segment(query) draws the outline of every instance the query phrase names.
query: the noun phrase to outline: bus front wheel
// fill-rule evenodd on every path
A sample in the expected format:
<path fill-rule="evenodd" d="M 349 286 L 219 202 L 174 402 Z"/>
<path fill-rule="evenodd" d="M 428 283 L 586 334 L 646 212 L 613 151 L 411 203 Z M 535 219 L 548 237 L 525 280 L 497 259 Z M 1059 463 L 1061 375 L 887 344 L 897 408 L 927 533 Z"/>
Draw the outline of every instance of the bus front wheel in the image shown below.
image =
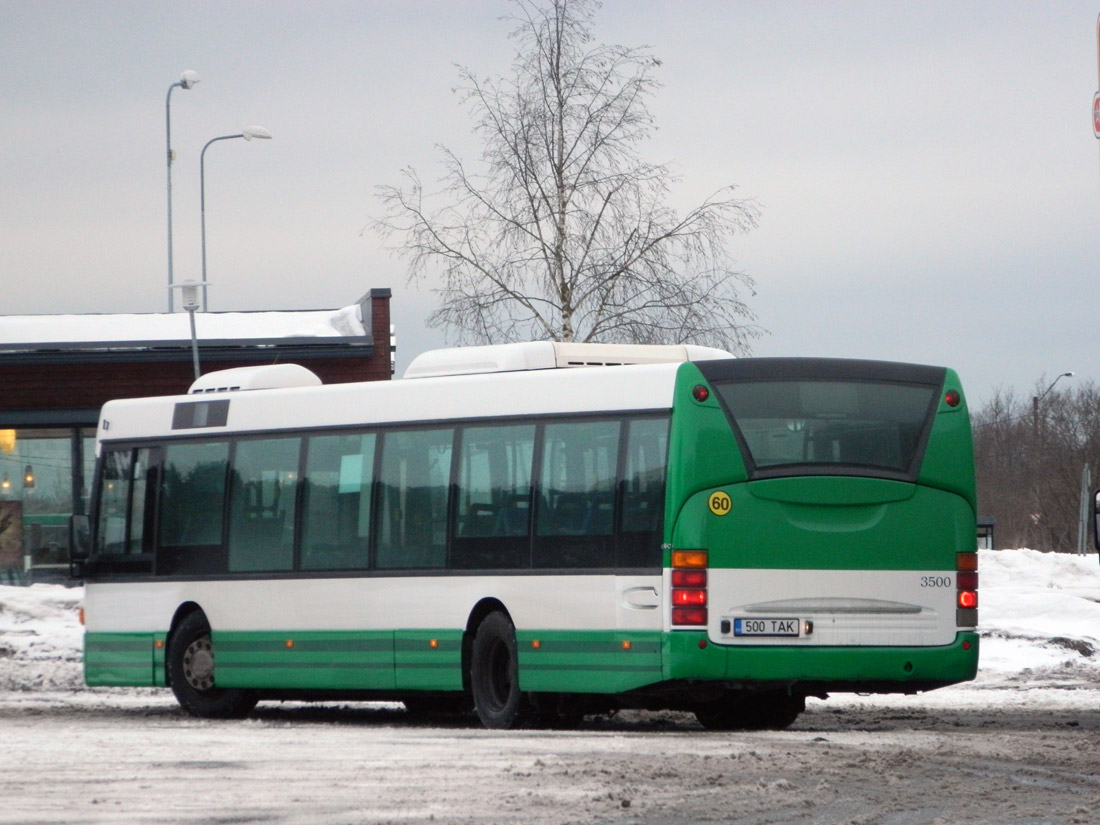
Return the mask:
<path fill-rule="evenodd" d="M 181 707 L 192 715 L 207 718 L 230 718 L 244 716 L 255 706 L 258 697 L 250 691 L 218 688 L 215 684 L 214 653 L 208 621 L 202 612 L 196 611 L 185 616 L 171 636 L 167 652 L 167 671 L 169 683 Z"/>
<path fill-rule="evenodd" d="M 506 614 L 493 611 L 480 623 L 475 633 L 470 660 L 470 686 L 476 714 L 486 728 L 504 729 L 514 727 L 527 709 L 526 698 L 519 688 L 517 651 L 514 626 Z"/>

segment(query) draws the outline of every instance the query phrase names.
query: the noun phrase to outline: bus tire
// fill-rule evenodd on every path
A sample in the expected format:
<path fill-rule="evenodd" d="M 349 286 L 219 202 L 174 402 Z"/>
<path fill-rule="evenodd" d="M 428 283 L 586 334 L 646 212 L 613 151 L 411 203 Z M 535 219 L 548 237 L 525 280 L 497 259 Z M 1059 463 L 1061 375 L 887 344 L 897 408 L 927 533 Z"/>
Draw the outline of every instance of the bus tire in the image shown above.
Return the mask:
<path fill-rule="evenodd" d="M 697 720 L 706 728 L 712 730 L 781 730 L 790 726 L 805 709 L 805 697 L 800 695 L 788 695 L 781 693 L 755 693 L 742 696 L 733 695 L 696 707 L 694 711 Z"/>
<path fill-rule="evenodd" d="M 488 614 L 478 626 L 473 641 L 470 662 L 470 686 L 476 714 L 484 727 L 492 729 L 508 729 L 519 723 L 527 708 L 526 696 L 519 690 L 517 649 L 514 626 L 506 614 L 498 611 Z"/>
<path fill-rule="evenodd" d="M 169 683 L 180 706 L 191 715 L 206 718 L 233 718 L 245 716 L 255 705 L 258 698 L 254 692 L 240 689 L 222 689 L 215 686 L 214 654 L 208 621 L 202 611 L 194 611 L 182 619 L 171 636 L 167 651 L 167 673 Z"/>

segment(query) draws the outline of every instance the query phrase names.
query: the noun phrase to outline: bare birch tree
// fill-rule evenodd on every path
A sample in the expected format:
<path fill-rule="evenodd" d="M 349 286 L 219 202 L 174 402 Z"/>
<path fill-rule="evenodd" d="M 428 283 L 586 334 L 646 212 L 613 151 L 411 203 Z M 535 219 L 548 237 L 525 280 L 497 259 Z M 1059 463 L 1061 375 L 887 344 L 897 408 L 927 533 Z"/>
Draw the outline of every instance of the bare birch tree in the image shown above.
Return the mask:
<path fill-rule="evenodd" d="M 462 100 L 475 116 L 475 131 L 483 140 L 480 171 L 475 173 L 454 153 L 443 146 L 442 192 L 431 196 L 412 167 L 404 170 L 405 185 L 380 188 L 385 215 L 373 223 L 409 261 L 410 281 L 432 280 L 441 303 L 427 321 L 461 343 L 491 343 L 536 339 L 645 343 L 706 343 L 744 353 L 760 331 L 740 293 L 753 290 L 752 278 L 736 269 L 726 249 L 727 240 L 756 226 L 758 211 L 753 201 L 734 198 L 735 186 L 724 187 L 683 216 L 666 204 L 674 176 L 666 165 L 643 162 L 636 150 L 655 128 L 646 100 L 658 86 L 653 73 L 661 63 L 647 49 L 593 44 L 591 29 L 596 0 L 548 0 L 544 5 L 519 0 L 514 37 L 518 45 L 510 78 L 480 79 L 467 69 L 460 69 Z"/>

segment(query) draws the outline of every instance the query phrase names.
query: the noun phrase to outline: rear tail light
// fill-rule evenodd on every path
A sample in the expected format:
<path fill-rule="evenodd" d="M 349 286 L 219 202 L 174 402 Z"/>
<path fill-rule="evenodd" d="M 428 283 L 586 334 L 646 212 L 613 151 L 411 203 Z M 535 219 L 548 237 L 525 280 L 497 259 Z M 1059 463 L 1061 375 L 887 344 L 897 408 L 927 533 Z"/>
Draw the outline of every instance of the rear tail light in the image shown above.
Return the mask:
<path fill-rule="evenodd" d="M 707 622 L 707 610 L 705 607 L 701 608 L 674 608 L 672 610 L 672 621 L 673 625 L 686 626 L 705 626 Z"/>
<path fill-rule="evenodd" d="M 673 626 L 688 627 L 705 627 L 707 623 L 707 571 L 708 555 L 706 550 L 677 550 L 672 552 L 671 569 L 671 622 Z"/>
<path fill-rule="evenodd" d="M 707 593 L 705 589 L 689 589 L 677 588 L 673 590 L 673 606 L 706 606 L 707 600 Z"/>
<path fill-rule="evenodd" d="M 961 552 L 957 554 L 956 565 L 957 605 L 956 616 L 956 624 L 960 627 L 977 627 L 978 621 L 978 557 L 976 552 Z"/>
<path fill-rule="evenodd" d="M 705 569 L 701 570 L 691 570 L 673 569 L 671 576 L 671 583 L 674 588 L 705 588 L 707 583 L 707 572 Z"/>

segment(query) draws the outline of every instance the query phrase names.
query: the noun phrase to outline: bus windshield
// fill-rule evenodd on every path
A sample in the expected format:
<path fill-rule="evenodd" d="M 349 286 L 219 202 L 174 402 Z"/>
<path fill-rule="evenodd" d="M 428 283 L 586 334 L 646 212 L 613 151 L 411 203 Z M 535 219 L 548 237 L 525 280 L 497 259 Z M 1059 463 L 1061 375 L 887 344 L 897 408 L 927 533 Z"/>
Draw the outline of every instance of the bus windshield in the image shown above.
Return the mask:
<path fill-rule="evenodd" d="M 915 479 L 939 392 L 939 382 L 899 380 L 900 376 L 862 374 L 815 376 L 804 374 L 783 374 L 724 377 L 711 380 L 736 433 L 754 478 L 793 474 L 868 474 L 901 479 Z"/>

